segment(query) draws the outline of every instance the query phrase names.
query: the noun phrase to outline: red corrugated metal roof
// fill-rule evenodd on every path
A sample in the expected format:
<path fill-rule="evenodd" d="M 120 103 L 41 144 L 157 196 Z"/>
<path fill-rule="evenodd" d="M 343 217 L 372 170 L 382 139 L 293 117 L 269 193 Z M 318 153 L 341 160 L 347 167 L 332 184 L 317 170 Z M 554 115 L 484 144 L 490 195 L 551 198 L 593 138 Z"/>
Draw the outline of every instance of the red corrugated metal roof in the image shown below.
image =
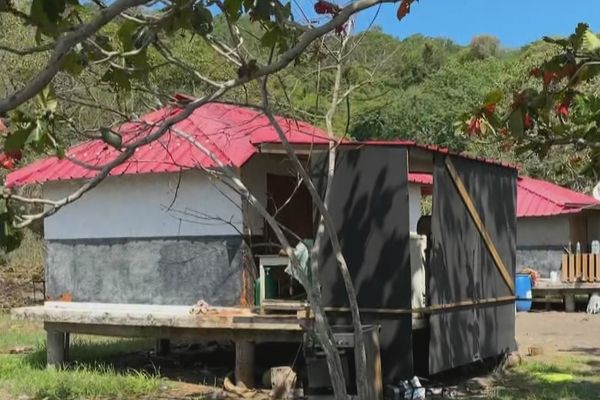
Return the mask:
<path fill-rule="evenodd" d="M 279 137 L 264 115 L 254 108 L 216 102 L 204 105 L 198 108 L 186 119 L 174 125 L 175 128 L 193 136 L 218 157 L 223 164 L 240 167 L 259 151 L 258 146 L 262 144 L 281 144 Z M 51 181 L 91 178 L 96 175 L 98 169 L 116 158 L 120 152 L 101 140 L 91 140 L 72 147 L 68 150 L 66 159 L 51 157 L 40 160 L 8 174 L 4 182 L 7 187 Z M 171 132 L 167 132 L 159 140 L 138 148 L 130 159 L 110 172 L 111 177 L 126 174 L 174 172 L 194 168 L 215 168 L 214 162 L 201 151 L 184 139 Z M 144 115 L 139 122 L 129 122 L 118 128 L 125 144 L 140 139 L 153 131 L 152 126 L 181 112 L 181 108 L 170 106 Z M 291 144 L 297 145 L 306 144 L 328 144 L 327 133 L 307 123 L 281 117 L 277 118 Z M 484 162 L 510 167 L 509 165 L 491 160 L 453 153 L 447 149 L 436 146 L 420 145 L 412 141 L 399 140 L 395 141 L 373 141 L 357 142 L 345 141 L 346 144 L 407 146 L 418 147 L 431 151 L 456 155 Z M 180 100 L 188 97 L 176 96 Z"/>
<path fill-rule="evenodd" d="M 527 177 L 520 177 L 518 180 L 517 203 L 517 217 L 545 216 L 577 213 L 586 208 L 600 206 L 600 202 L 593 197 L 562 187 L 546 181 Z"/>
<path fill-rule="evenodd" d="M 175 128 L 193 136 L 216 155 L 222 163 L 237 167 L 242 165 L 257 152 L 256 144 L 279 142 L 277 133 L 270 125 L 266 117 L 255 109 L 222 103 L 209 103 L 197 109 L 186 119 L 174 125 Z M 5 183 L 7 187 L 50 181 L 89 178 L 97 175 L 97 169 L 87 168 L 82 163 L 97 167 L 104 165 L 118 156 L 119 151 L 100 140 L 91 140 L 68 149 L 68 158 L 79 160 L 79 165 L 67 159 L 52 157 L 38 161 L 8 174 Z M 190 143 L 170 131 L 158 140 L 139 148 L 129 160 L 111 171 L 112 176 L 127 174 L 171 172 L 198 167 L 207 168 L 215 167 L 212 160 Z M 284 130 L 289 141 L 293 144 L 328 144 L 327 133 L 304 122 L 278 117 L 278 121 Z M 181 108 L 168 107 L 146 115 L 142 118 L 143 122 L 123 124 L 119 130 L 125 144 L 148 134 L 152 131 L 149 125 L 181 113 Z"/>
<path fill-rule="evenodd" d="M 409 175 L 409 179 L 408 179 L 410 183 L 420 184 L 426 186 L 431 186 L 433 183 L 433 179 L 432 174 L 425 172 L 410 172 Z"/>
<path fill-rule="evenodd" d="M 517 217 L 528 217 L 547 216 L 578 213 L 586 208 L 595 207 L 600 207 L 600 202 L 592 197 L 560 186 L 547 181 L 526 177 L 519 177 L 517 184 Z M 421 185 L 425 187 L 430 187 L 433 183 L 433 178 L 431 174 L 427 173 L 411 173 L 409 175 L 409 182 Z"/>

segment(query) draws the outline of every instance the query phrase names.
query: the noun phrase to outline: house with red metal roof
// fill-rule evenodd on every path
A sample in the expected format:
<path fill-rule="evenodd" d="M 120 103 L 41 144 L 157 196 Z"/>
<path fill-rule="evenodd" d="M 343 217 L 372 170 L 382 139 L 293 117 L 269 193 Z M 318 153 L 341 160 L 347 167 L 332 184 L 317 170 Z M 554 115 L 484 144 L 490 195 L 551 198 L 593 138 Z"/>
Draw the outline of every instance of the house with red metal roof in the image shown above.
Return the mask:
<path fill-rule="evenodd" d="M 560 272 L 562 255 L 567 251 L 575 252 L 578 242 L 581 252 L 590 252 L 592 240 L 600 240 L 600 201 L 591 196 L 574 191 L 544 180 L 523 176 L 517 179 L 517 269 L 529 267 L 539 271 L 542 277 L 548 278 L 551 271 Z M 432 195 L 433 176 L 427 173 L 410 173 L 409 182 L 419 186 L 422 196 Z M 412 209 L 419 210 L 419 192 L 415 190 L 411 200 Z M 413 217 L 417 219 L 421 216 L 417 214 Z"/>
<path fill-rule="evenodd" d="M 235 185 L 222 178 L 223 166 L 231 167 L 241 182 L 282 226 L 293 245 L 316 234 L 312 199 L 285 153 L 280 137 L 260 110 L 223 103 L 208 103 L 181 119 L 182 107 L 176 103 L 116 128 L 123 141 L 118 149 L 98 138 L 69 148 L 64 158 L 49 157 L 9 173 L 4 183 L 8 188 L 39 183 L 45 198 L 62 199 L 123 154 L 124 148 L 132 143 L 143 142 L 127 160 L 115 167 L 99 185 L 45 219 L 47 304 L 21 313 L 46 321 L 52 355 L 63 354 L 64 332 L 138 334 L 166 339 L 181 333 L 230 337 L 234 328 L 255 340 L 303 339 L 295 311 L 286 326 L 281 316 L 269 318 L 268 311 L 289 311 L 307 298 L 301 286 L 284 271 L 288 261 L 280 259 L 276 236 Z M 331 186 L 331 213 L 354 284 L 365 324 L 379 324 L 383 380 L 392 383 L 419 374 L 435 373 L 514 350 L 515 197 L 517 170 L 511 166 L 408 141 L 356 142 L 346 140 L 339 143 L 335 178 Z M 304 122 L 277 116 L 286 137 L 320 191 L 325 184 L 329 139 L 325 131 Z M 347 296 L 335 256 L 327 243 L 318 250 L 323 301 L 336 323 L 348 324 Z M 427 176 L 435 177 L 430 231 L 417 234 L 422 185 Z M 218 310 L 247 307 L 244 315 L 209 322 L 190 307 L 200 301 Z M 162 137 L 148 144 L 143 141 L 162 124 L 174 122 Z"/>

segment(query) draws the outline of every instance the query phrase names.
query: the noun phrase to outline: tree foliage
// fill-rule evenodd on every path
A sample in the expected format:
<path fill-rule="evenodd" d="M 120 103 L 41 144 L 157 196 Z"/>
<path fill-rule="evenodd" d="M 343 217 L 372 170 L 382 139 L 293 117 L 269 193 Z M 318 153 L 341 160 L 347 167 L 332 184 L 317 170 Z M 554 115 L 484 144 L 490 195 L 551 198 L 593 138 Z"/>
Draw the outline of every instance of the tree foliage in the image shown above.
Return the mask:
<path fill-rule="evenodd" d="M 514 149 L 517 154 L 536 154 L 540 160 L 562 158 L 555 153 L 566 154 L 560 150 L 552 150 L 558 147 L 568 148 L 569 157 L 558 169 L 563 171 L 568 170 L 587 177 L 592 182 L 597 180 L 600 168 L 600 91 L 598 86 L 600 71 L 600 39 L 582 22 L 568 38 L 556 38 L 544 37 L 542 57 L 533 57 L 534 63 L 524 76 L 523 84 L 511 91 L 497 90 L 487 95 L 482 105 L 478 104 L 467 114 L 462 126 L 463 130 L 471 136 L 487 136 L 501 143 L 504 149 Z"/>

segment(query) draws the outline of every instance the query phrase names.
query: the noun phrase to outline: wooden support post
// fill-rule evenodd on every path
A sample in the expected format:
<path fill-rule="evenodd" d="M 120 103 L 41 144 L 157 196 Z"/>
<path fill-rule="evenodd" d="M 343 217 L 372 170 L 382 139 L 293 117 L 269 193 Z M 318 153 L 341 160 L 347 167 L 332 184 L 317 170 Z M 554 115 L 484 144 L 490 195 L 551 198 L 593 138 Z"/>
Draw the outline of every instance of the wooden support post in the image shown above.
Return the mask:
<path fill-rule="evenodd" d="M 565 311 L 568 312 L 574 312 L 575 310 L 575 298 L 574 294 L 565 294 L 564 297 L 565 307 Z"/>
<path fill-rule="evenodd" d="M 48 330 L 47 333 L 47 340 L 46 344 L 47 350 L 47 366 L 50 368 L 59 368 L 67 361 L 68 357 L 69 335 L 68 333 L 58 331 Z"/>
<path fill-rule="evenodd" d="M 157 339 L 155 343 L 155 351 L 156 355 L 158 355 L 162 356 L 170 354 L 171 347 L 170 344 L 170 340 L 168 339 L 164 339 L 160 338 L 162 339 Z"/>
<path fill-rule="evenodd" d="M 235 343 L 236 355 L 235 373 L 236 383 L 238 385 L 242 384 L 249 388 L 254 388 L 254 343 L 247 341 L 238 341 Z"/>

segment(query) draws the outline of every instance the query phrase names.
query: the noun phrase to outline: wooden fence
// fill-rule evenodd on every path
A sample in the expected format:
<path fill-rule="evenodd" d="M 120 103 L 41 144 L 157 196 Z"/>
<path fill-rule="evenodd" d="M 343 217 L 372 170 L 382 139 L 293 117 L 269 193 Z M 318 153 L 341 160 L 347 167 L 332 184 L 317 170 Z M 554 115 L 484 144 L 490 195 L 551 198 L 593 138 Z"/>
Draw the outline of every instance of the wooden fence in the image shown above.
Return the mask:
<path fill-rule="evenodd" d="M 561 278 L 563 282 L 600 282 L 600 254 L 594 254 L 582 253 L 580 254 L 564 254 L 562 258 L 562 263 L 561 268 L 562 274 Z"/>

